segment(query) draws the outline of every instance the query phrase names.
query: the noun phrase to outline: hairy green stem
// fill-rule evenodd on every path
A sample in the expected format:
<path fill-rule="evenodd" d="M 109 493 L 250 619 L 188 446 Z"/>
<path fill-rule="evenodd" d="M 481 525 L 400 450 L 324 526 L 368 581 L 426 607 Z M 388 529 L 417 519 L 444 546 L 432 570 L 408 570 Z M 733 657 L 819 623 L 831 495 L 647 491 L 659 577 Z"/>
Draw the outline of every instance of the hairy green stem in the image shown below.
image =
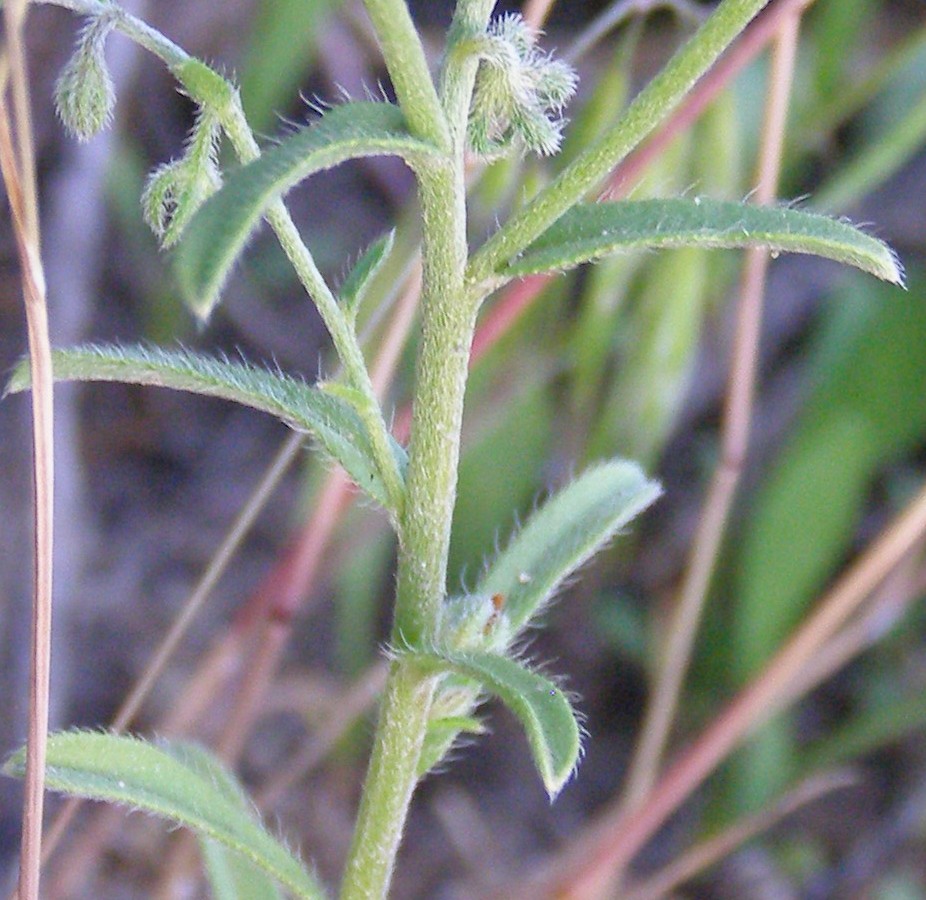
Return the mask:
<path fill-rule="evenodd" d="M 455 158 L 420 173 L 422 215 L 424 219 L 422 333 L 418 362 L 404 512 L 400 525 L 397 589 L 392 641 L 396 647 L 421 646 L 433 640 L 444 598 L 451 523 L 455 499 L 461 423 L 469 353 L 475 322 L 475 308 L 462 302 L 463 275 L 466 259 L 462 150 Z M 385 896 L 418 773 L 419 756 L 427 726 L 433 680 L 398 660 L 390 672 L 342 891 L 342 898 Z"/>
<path fill-rule="evenodd" d="M 136 43 L 163 61 L 169 67 L 177 66 L 192 59 L 184 50 L 146 23 L 126 11 L 117 3 L 106 0 L 29 0 L 36 5 L 51 5 L 68 9 L 81 15 L 90 16 L 111 15 L 117 29 Z"/>
<path fill-rule="evenodd" d="M 518 254 L 605 177 L 609 171 L 646 138 L 679 104 L 694 84 L 764 6 L 769 0 L 724 0 L 711 17 L 637 96 L 627 111 L 610 130 L 571 164 L 546 188 L 496 232 L 473 256 L 467 275 L 476 295 L 483 290 L 482 284 L 492 276 L 498 266 Z"/>
<path fill-rule="evenodd" d="M 464 161 L 466 124 L 476 64 L 464 59 L 447 65 L 442 84 L 439 125 L 419 121 L 428 111 L 408 108 L 417 101 L 403 88 L 420 68 L 420 60 L 392 52 L 405 25 L 397 9 L 405 3 L 367 0 L 403 110 L 410 122 L 417 116 L 419 132 L 448 135 L 451 151 L 446 159 L 418 171 L 424 237 L 423 256 L 422 333 L 417 365 L 404 514 L 400 525 L 396 604 L 392 637 L 395 647 L 422 646 L 434 639 L 445 595 L 450 532 L 455 501 L 461 427 L 470 348 L 475 326 L 476 305 L 464 297 L 464 278 L 467 259 Z M 393 663 L 379 719 L 370 766 L 342 888 L 342 899 L 385 896 L 415 784 L 433 693 L 433 680 L 401 660 Z M 494 4 L 491 0 L 460 1 L 452 33 L 462 37 L 484 29 Z"/>
<path fill-rule="evenodd" d="M 364 0 L 364 5 L 375 30 L 397 97 L 413 134 L 443 149 L 449 149 L 449 134 L 435 87 L 430 72 L 422 43 L 404 0 Z"/>
<path fill-rule="evenodd" d="M 329 332 L 349 383 L 364 396 L 364 402 L 354 406 L 367 428 L 377 465 L 389 496 L 392 510 L 396 521 L 401 515 L 404 502 L 404 489 L 396 461 L 390 446 L 387 428 L 355 333 L 317 268 L 314 259 L 299 235 L 296 226 L 282 201 L 276 201 L 267 213 L 266 217 L 305 289 L 312 297 Z"/>
<path fill-rule="evenodd" d="M 363 395 L 364 401 L 354 407 L 367 427 L 374 456 L 389 497 L 392 512 L 396 520 L 401 516 L 404 500 L 402 478 L 390 446 L 387 428 L 354 329 L 318 268 L 283 201 L 278 199 L 267 211 L 266 218 L 304 288 L 314 302 L 329 333 L 350 385 Z M 259 158 L 260 149 L 248 124 L 236 90 L 229 108 L 222 119 L 223 127 L 241 162 L 247 163 Z"/>
<path fill-rule="evenodd" d="M 405 823 L 406 815 L 417 780 L 417 767 L 427 726 L 433 690 L 434 679 L 424 679 L 408 662 L 396 661 L 392 666 L 381 705 L 376 735 L 352 844 L 344 874 L 340 895 L 341 900 L 368 900 L 386 896 Z"/>
<path fill-rule="evenodd" d="M 449 122 L 452 134 L 457 146 L 464 147 L 470 106 L 479 60 L 478 54 L 472 52 L 474 42 L 485 36 L 490 16 L 496 0 L 461 0 L 457 6 L 448 36 L 445 66 L 441 87 L 441 100 Z"/>

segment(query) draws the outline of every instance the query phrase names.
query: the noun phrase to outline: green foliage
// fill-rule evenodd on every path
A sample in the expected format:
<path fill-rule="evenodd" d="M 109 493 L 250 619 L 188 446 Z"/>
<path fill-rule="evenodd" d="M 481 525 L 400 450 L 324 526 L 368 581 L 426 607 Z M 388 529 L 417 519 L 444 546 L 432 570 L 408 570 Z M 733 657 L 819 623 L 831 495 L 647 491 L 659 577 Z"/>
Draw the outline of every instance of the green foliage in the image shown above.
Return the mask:
<path fill-rule="evenodd" d="M 354 407 L 338 397 L 285 375 L 242 363 L 198 355 L 189 351 L 147 347 L 100 346 L 55 351 L 53 355 L 55 380 L 110 381 L 165 387 L 233 401 L 277 416 L 295 430 L 311 432 L 326 453 L 343 466 L 355 483 L 385 508 L 391 508 L 388 496 L 374 459 L 366 426 Z M 29 387 L 29 363 L 24 361 L 16 368 L 5 392 L 14 393 Z M 405 464 L 405 452 L 397 443 L 393 443 L 396 466 L 401 470 Z"/>
<path fill-rule="evenodd" d="M 822 210 L 838 209 L 849 205 L 859 197 L 868 194 L 894 174 L 921 148 L 926 138 L 926 100 L 920 100 L 910 108 L 897 123 L 887 128 L 854 156 L 852 160 L 835 176 L 822 187 L 815 200 L 815 205 Z"/>
<path fill-rule="evenodd" d="M 619 459 L 589 469 L 545 503 L 513 537 L 477 584 L 475 593 L 490 596 L 501 594 L 505 599 L 505 611 L 514 634 L 519 633 L 544 606 L 563 582 L 634 518 L 656 500 L 661 492 L 660 486 L 647 478 L 636 464 Z"/>
<path fill-rule="evenodd" d="M 366 297 L 371 284 L 379 273 L 392 251 L 395 237 L 394 229 L 375 242 L 366 249 L 343 282 L 339 291 L 339 300 L 352 322 L 356 320 L 358 311 Z"/>
<path fill-rule="evenodd" d="M 324 890 L 298 859 L 264 829 L 245 805 L 245 801 L 227 773 L 216 783 L 217 763 L 211 763 L 205 772 L 201 750 L 187 751 L 177 746 L 170 752 L 138 738 L 85 731 L 73 731 L 51 735 L 48 745 L 46 780 L 51 789 L 95 800 L 105 800 L 160 816 L 190 828 L 203 837 L 221 844 L 265 871 L 297 896 L 314 900 L 325 896 Z M 22 777 L 26 753 L 20 750 L 3 765 L 5 774 Z M 188 752 L 192 761 L 183 761 Z"/>
<path fill-rule="evenodd" d="M 528 151 L 547 156 L 559 150 L 564 122 L 560 114 L 575 91 L 578 79 L 570 66 L 541 52 L 536 46 L 536 36 L 519 15 L 504 15 L 495 20 L 477 43 L 480 62 L 469 120 L 468 139 L 473 151 L 486 157 L 508 150 L 518 139 Z"/>
<path fill-rule="evenodd" d="M 838 307 L 828 318 L 826 333 L 813 362 L 819 378 L 794 430 L 757 495 L 732 560 L 734 608 L 730 640 L 737 651 L 730 656 L 729 672 L 738 686 L 755 674 L 807 612 L 809 605 L 848 553 L 874 479 L 884 466 L 926 436 L 926 359 L 921 349 L 926 341 L 926 308 L 921 301 L 925 287 L 918 281 L 911 283 L 910 302 L 853 281 L 830 301 Z M 797 764 L 796 736 L 787 718 L 780 717 L 753 742 L 741 758 L 736 771 L 737 794 L 752 806 L 765 801 L 790 777 Z"/>
<path fill-rule="evenodd" d="M 551 799 L 555 798 L 572 774 L 578 761 L 581 747 L 579 726 L 567 695 L 549 679 L 529 669 L 514 659 L 490 653 L 440 648 L 428 653 L 416 651 L 407 655 L 408 660 L 430 672 L 451 671 L 480 684 L 491 693 L 499 697 L 520 720 L 528 739 L 536 766 Z"/>
<path fill-rule="evenodd" d="M 220 132 L 219 121 L 208 108 L 201 108 L 191 133 L 186 151 L 181 158 L 159 167 L 149 176 L 141 200 L 145 220 L 159 240 L 163 248 L 169 248 L 177 242 L 186 226 L 199 208 L 221 185 L 221 177 L 218 166 L 217 155 Z"/>
<path fill-rule="evenodd" d="M 743 651 L 734 665 L 740 683 L 758 668 L 802 615 L 813 596 L 824 585 L 847 550 L 874 476 L 883 466 L 926 436 L 926 398 L 921 388 L 926 381 L 926 358 L 921 350 L 926 340 L 926 309 L 921 301 L 924 289 L 920 282 L 912 283 L 909 301 L 855 282 L 829 302 L 841 307 L 830 315 L 828 334 L 815 363 L 822 374 L 795 428 L 758 495 L 741 536 L 734 565 L 736 606 L 734 644 Z"/>
<path fill-rule="evenodd" d="M 458 480 L 458 496 L 454 511 L 451 548 L 448 563 L 448 583 L 456 587 L 473 575 L 494 552 L 500 523 L 509 522 L 514 511 L 525 510 L 535 498 L 542 466 L 547 457 L 555 421 L 555 411 L 545 384 L 537 385 L 529 383 L 522 388 L 519 384 L 495 416 L 490 414 L 487 421 L 473 423 L 468 430 L 464 442 Z"/>
<path fill-rule="evenodd" d="M 388 510 L 398 547 L 391 669 L 341 895 L 346 899 L 385 895 L 415 783 L 441 760 L 460 734 L 484 730 L 475 712 L 485 693 L 499 697 L 523 725 L 535 765 L 552 799 L 575 771 L 581 748 L 578 719 L 561 687 L 518 659 L 520 639 L 568 578 L 659 497 L 661 489 L 635 462 L 615 460 L 591 466 L 533 513 L 465 594 L 448 596 L 447 585 L 486 551 L 489 534 L 532 494 L 554 420 L 545 384 L 532 383 L 503 421 L 490 422 L 459 466 L 463 405 L 476 317 L 488 294 L 513 280 L 616 257 L 588 278 L 582 311 L 569 343 L 576 363 L 574 402 L 583 418 L 606 413 L 591 443 L 594 454 L 611 456 L 616 444 L 648 462 L 658 459 L 682 398 L 716 271 L 701 252 L 708 248 L 759 247 L 835 259 L 898 285 L 903 273 L 887 245 L 844 222 L 787 207 L 759 207 L 729 201 L 740 195 L 738 112 L 730 94 L 719 101 L 695 136 L 681 138 L 649 178 L 676 194 L 693 182 L 717 196 L 588 203 L 605 176 L 664 121 L 768 0 L 726 0 L 622 113 L 632 79 L 631 60 L 643 25 L 627 30 L 613 73 L 593 92 L 554 177 L 541 170 L 496 169 L 500 189 L 483 188 L 492 210 L 509 202 L 517 209 L 470 253 L 484 227 L 466 206 L 467 147 L 488 158 L 515 148 L 546 156 L 558 152 L 576 79 L 572 67 L 544 52 L 520 16 L 492 18 L 493 0 L 458 0 L 439 79 L 432 79 L 422 41 L 402 0 L 364 0 L 398 102 L 347 102 L 261 152 L 235 84 L 126 12 L 99 0 L 51 0 L 90 17 L 56 89 L 58 111 L 68 130 L 85 140 L 107 123 L 114 100 L 102 53 L 107 34 L 117 29 L 160 58 L 196 105 L 196 118 L 181 157 L 153 171 L 142 198 L 145 217 L 165 248 L 174 245 L 181 292 L 196 317 L 208 319 L 244 246 L 265 217 L 330 332 L 344 376 L 315 386 L 247 364 L 157 348 L 90 347 L 56 352 L 55 378 L 154 385 L 222 398 L 273 414 L 314 439 L 369 496 Z M 873 472 L 926 430 L 922 315 L 878 296 L 879 308 L 835 355 L 737 547 L 738 606 L 733 616 L 739 655 L 731 678 L 745 679 L 799 616 L 848 543 Z M 378 283 L 412 255 L 406 230 L 393 254 L 394 231 L 366 249 L 335 294 L 283 206 L 283 195 L 310 176 L 348 160 L 398 155 L 416 176 L 423 234 L 421 327 L 409 452 L 392 439 L 361 348 L 356 320 L 379 300 Z M 143 808 L 195 829 L 215 896 L 281 896 L 279 886 L 307 898 L 323 892 L 301 863 L 259 825 L 237 783 L 206 754 L 191 748 L 164 750 L 133 738 L 71 732 L 52 738 L 48 782 L 58 790 Z M 323 19 L 333 1 L 267 3 L 253 53 L 275 57 L 265 83 L 246 66 L 245 101 L 267 111 L 306 63 L 301 39 Z M 885 139 L 891 153 L 871 156 L 881 169 L 908 156 L 923 134 L 922 108 L 918 104 Z M 390 548 L 382 541 L 341 582 L 348 595 L 369 597 Z M 835 87 L 846 65 L 835 49 L 818 58 L 816 103 L 838 105 Z M 757 751 L 773 776 L 787 765 L 789 733 L 779 729 Z M 851 33 L 851 17 L 841 10 L 819 20 L 818 43 Z M 217 151 L 226 138 L 243 166 L 221 175 Z M 844 201 L 873 181 L 869 173 L 830 193 Z M 26 363 L 15 370 L 8 393 L 29 387 Z M 652 263 L 639 251 L 684 248 Z M 622 332 L 622 355 L 612 350 L 616 331 Z M 869 0 L 856 0 L 851 7 L 865 14 Z M 21 754 L 6 769 L 21 773 Z"/>
<path fill-rule="evenodd" d="M 655 462 L 669 436 L 687 391 L 690 373 L 699 343 L 709 284 L 709 262 L 704 252 L 696 248 L 685 248 L 662 255 L 651 261 L 639 296 L 624 326 L 627 347 L 632 349 L 623 365 L 619 367 L 590 445 L 590 454 L 598 454 L 606 447 L 617 447 L 622 454 L 648 464 Z"/>
<path fill-rule="evenodd" d="M 848 264 L 895 284 L 903 282 L 897 258 L 884 243 L 843 222 L 785 207 L 767 207 L 696 198 L 684 199 L 629 201 L 576 205 L 521 254 L 501 269 L 500 274 L 507 278 L 565 269 L 619 252 L 631 250 L 690 246 L 709 248 L 765 247 L 774 253 L 787 252 L 813 254 Z"/>
<path fill-rule="evenodd" d="M 191 309 L 202 318 L 206 318 L 219 300 L 219 294 L 233 264 L 266 210 L 286 192 L 308 176 L 353 158 L 382 155 L 397 155 L 413 165 L 433 155 L 433 149 L 409 134 L 402 111 L 387 103 L 358 102 L 344 105 L 329 112 L 316 122 L 289 135 L 254 162 L 229 175 L 225 189 L 208 202 L 191 223 L 177 258 L 178 278 Z"/>
<path fill-rule="evenodd" d="M 276 883 L 262 870 L 237 853 L 228 850 L 224 845 L 208 838 L 200 838 L 199 843 L 212 896 L 216 900 L 236 900 L 251 897 L 269 900 L 283 900 L 283 896 Z"/>
<path fill-rule="evenodd" d="M 257 9 L 241 74 L 241 93 L 244 109 L 255 131 L 263 131 L 274 125 L 274 116 L 286 107 L 297 93 L 300 83 L 317 56 L 319 39 L 326 21 L 339 0 L 262 0 Z"/>
<path fill-rule="evenodd" d="M 506 653 L 569 576 L 660 495 L 659 485 L 647 479 L 637 465 L 619 459 L 590 469 L 546 502 L 511 540 L 483 576 L 474 593 L 445 601 L 436 645 L 453 655 L 487 652 L 498 655 Z M 519 675 L 503 695 L 477 672 L 455 667 L 456 675 L 443 680 L 436 692 L 420 767 L 422 774 L 435 766 L 452 747 L 460 732 L 477 733 L 480 725 L 470 716 L 484 689 L 497 694 L 510 706 Z M 539 750 L 534 746 L 536 763 L 550 791 L 550 758 L 537 758 Z M 529 733 L 536 726 L 525 723 L 532 746 L 541 739 Z M 517 701 L 531 707 L 533 693 Z M 518 716 L 527 714 L 518 707 L 513 709 Z M 542 715 L 543 709 L 532 712 L 531 717 Z M 562 726 L 551 725 L 559 735 Z"/>
<path fill-rule="evenodd" d="M 231 83 L 211 67 L 196 58 L 186 57 L 170 66 L 171 71 L 185 91 L 201 110 L 207 110 L 219 120 L 226 121 L 237 99 L 237 91 Z"/>
<path fill-rule="evenodd" d="M 207 836 L 203 833 L 196 834 L 214 900 L 235 900 L 239 898 L 255 897 L 282 900 L 282 894 L 276 880 L 269 875 L 266 868 L 256 865 L 252 860 L 233 849 L 227 844 Z M 225 799 L 237 806 L 242 816 L 252 818 L 254 813 L 252 804 L 243 788 L 226 768 L 209 752 L 195 744 L 174 742 L 163 745 L 163 749 L 221 793 Z"/>

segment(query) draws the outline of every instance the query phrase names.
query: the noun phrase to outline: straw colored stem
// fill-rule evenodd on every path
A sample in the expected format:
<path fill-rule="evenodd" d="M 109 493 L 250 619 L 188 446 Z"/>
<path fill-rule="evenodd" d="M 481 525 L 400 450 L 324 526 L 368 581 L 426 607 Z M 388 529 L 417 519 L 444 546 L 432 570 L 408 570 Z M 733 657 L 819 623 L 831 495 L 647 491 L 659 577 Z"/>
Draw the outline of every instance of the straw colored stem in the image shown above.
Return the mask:
<path fill-rule="evenodd" d="M 41 263 L 35 171 L 28 84 L 21 33 L 27 11 L 25 0 L 6 3 L 3 12 L 6 36 L 0 68 L 0 166 L 12 215 L 20 265 L 32 377 L 33 476 L 33 591 L 30 651 L 29 707 L 18 900 L 38 900 L 39 892 L 45 780 L 44 776 L 49 710 L 51 647 L 54 466 L 53 443 L 53 382 L 44 275 Z M 9 90 L 11 105 L 6 104 Z"/>

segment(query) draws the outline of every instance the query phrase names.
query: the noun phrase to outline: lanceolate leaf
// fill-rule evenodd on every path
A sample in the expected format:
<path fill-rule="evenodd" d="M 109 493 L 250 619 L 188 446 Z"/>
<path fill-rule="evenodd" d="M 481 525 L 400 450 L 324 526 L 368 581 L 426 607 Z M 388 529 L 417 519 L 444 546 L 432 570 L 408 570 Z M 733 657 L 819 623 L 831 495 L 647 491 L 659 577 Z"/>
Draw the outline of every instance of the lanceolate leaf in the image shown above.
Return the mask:
<path fill-rule="evenodd" d="M 519 661 L 503 656 L 488 653 L 456 652 L 440 650 L 429 653 L 413 653 L 412 658 L 426 670 L 438 672 L 448 670 L 479 682 L 489 692 L 499 697 L 517 716 L 525 729 L 535 763 L 550 797 L 555 798 L 575 769 L 581 750 L 580 730 L 575 714 L 567 697 L 551 680 L 527 668 Z"/>
<path fill-rule="evenodd" d="M 197 765 L 187 765 L 172 753 L 137 738 L 92 732 L 73 731 L 51 735 L 48 745 L 46 780 L 51 789 L 77 796 L 117 803 L 158 815 L 191 828 L 200 836 L 216 841 L 260 867 L 297 896 L 303 898 L 323 898 L 325 891 L 299 860 L 292 854 L 231 796 L 227 784 L 216 785 Z M 3 766 L 6 774 L 22 777 L 25 766 L 25 752 L 20 750 Z"/>
<path fill-rule="evenodd" d="M 792 252 L 816 255 L 852 265 L 892 283 L 903 283 L 903 273 L 894 254 L 886 244 L 842 221 L 786 207 L 771 207 L 695 198 L 608 202 L 578 205 L 565 214 L 521 254 L 499 271 L 506 278 L 566 269 L 616 253 L 634 249 L 692 246 L 708 248 L 766 247 L 773 252 Z"/>
<path fill-rule="evenodd" d="M 629 461 L 615 460 L 591 468 L 545 503 L 529 520 L 492 564 L 476 588 L 475 593 L 492 596 L 501 593 L 512 634 L 516 634 L 551 596 L 562 582 L 638 514 L 658 498 L 662 490 L 657 482 L 647 479 L 640 467 Z"/>
<path fill-rule="evenodd" d="M 229 400 L 275 415 L 296 430 L 308 431 L 315 437 L 326 453 L 339 463 L 358 486 L 384 507 L 390 509 L 388 494 L 377 469 L 365 426 L 351 405 L 338 396 L 319 390 L 291 377 L 247 364 L 199 355 L 183 349 L 169 350 L 153 347 L 86 346 L 52 353 L 55 380 L 110 381 L 166 387 Z M 23 361 L 15 370 L 5 393 L 12 393 L 27 389 L 30 383 L 29 363 Z M 404 471 L 406 459 L 404 449 L 393 443 L 399 471 Z"/>
<path fill-rule="evenodd" d="M 435 152 L 430 145 L 410 136 L 400 109 L 389 103 L 357 102 L 335 108 L 316 122 L 289 135 L 255 161 L 229 174 L 222 189 L 203 205 L 188 225 L 177 256 L 178 277 L 188 303 L 197 315 L 206 318 L 217 302 L 224 281 L 250 235 L 272 203 L 308 176 L 353 158 L 383 155 L 398 155 L 412 165 Z"/>
<path fill-rule="evenodd" d="M 371 244 L 362 254 L 342 284 L 339 291 L 339 299 L 351 318 L 355 318 L 358 310 L 366 295 L 369 286 L 390 254 L 394 245 L 395 231 L 394 229 Z"/>

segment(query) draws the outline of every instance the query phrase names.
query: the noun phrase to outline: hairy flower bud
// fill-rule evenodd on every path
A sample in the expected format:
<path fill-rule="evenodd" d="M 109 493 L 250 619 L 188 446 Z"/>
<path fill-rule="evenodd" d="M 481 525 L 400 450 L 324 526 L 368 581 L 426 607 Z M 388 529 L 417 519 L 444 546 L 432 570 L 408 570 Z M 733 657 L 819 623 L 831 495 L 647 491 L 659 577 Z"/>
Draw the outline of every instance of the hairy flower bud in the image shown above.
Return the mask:
<path fill-rule="evenodd" d="M 110 123 L 115 102 L 114 86 L 105 62 L 104 51 L 105 40 L 113 27 L 112 19 L 104 14 L 89 20 L 81 32 L 74 53 L 59 77 L 55 89 L 55 102 L 58 115 L 67 131 L 81 141 L 89 140 Z"/>
<path fill-rule="evenodd" d="M 565 62 L 555 60 L 537 48 L 535 35 L 519 15 L 508 15 L 495 20 L 482 40 L 478 42 L 480 59 L 468 131 L 469 144 L 478 155 L 490 156 L 505 152 L 518 141 L 529 151 L 544 155 L 552 155 L 559 149 L 564 121 L 560 113 L 576 89 L 576 74 Z"/>
<path fill-rule="evenodd" d="M 215 117 L 207 111 L 201 111 L 194 125 L 183 156 L 154 170 L 148 179 L 142 200 L 144 218 L 165 249 L 178 241 L 183 230 L 197 210 L 222 184 L 217 162 L 217 150 L 219 127 Z"/>

